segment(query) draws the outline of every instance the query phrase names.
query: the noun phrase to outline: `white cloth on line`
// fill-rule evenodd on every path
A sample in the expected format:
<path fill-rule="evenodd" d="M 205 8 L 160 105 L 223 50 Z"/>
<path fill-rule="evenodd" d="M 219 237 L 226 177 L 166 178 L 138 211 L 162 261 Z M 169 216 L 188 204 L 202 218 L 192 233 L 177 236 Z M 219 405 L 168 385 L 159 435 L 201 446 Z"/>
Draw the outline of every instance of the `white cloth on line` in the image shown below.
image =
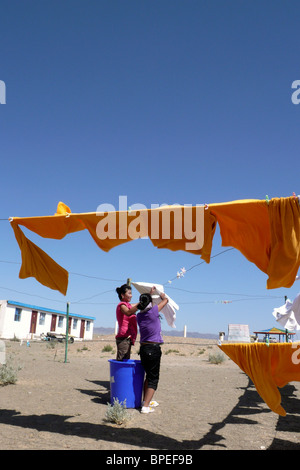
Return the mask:
<path fill-rule="evenodd" d="M 152 303 L 155 305 L 161 302 L 160 293 L 164 293 L 164 289 L 162 285 L 154 283 L 138 282 L 130 282 L 137 290 L 140 294 L 145 293 L 149 293 L 154 285 L 157 293 L 152 295 Z M 176 318 L 176 310 L 179 310 L 179 306 L 166 294 L 165 294 L 168 299 L 168 303 L 163 307 L 161 311 L 164 315 L 169 326 L 173 328 L 176 328 L 175 322 Z"/>
<path fill-rule="evenodd" d="M 292 302 L 288 299 L 287 299 L 285 304 L 282 306 L 273 310 L 273 315 L 278 323 L 285 328 L 289 330 L 300 330 L 300 292 Z"/>

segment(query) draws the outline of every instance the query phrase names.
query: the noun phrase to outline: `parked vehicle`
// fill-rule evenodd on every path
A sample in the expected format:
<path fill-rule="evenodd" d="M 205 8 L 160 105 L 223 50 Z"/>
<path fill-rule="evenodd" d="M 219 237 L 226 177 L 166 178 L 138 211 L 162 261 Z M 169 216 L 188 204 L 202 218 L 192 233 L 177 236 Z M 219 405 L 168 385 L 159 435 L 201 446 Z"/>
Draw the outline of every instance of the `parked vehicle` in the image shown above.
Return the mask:
<path fill-rule="evenodd" d="M 48 332 L 45 336 L 45 334 L 41 334 L 41 339 L 46 341 L 50 341 L 65 342 L 66 340 L 66 335 L 52 332 Z M 68 342 L 73 343 L 74 343 L 74 337 L 69 335 L 68 336 Z"/>

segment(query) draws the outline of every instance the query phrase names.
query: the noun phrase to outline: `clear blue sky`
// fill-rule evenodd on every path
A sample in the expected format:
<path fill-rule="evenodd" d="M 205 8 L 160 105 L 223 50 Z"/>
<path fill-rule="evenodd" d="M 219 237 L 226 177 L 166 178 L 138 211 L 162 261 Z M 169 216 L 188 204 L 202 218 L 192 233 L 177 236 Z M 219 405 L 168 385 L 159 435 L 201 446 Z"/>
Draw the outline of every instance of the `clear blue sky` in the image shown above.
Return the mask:
<path fill-rule="evenodd" d="M 6 0 L 1 3 L 0 37 L 0 79 L 6 83 L 6 104 L 0 107 L 1 203 L 0 217 L 54 215 L 59 200 L 65 202 L 73 212 L 94 212 L 101 203 L 111 203 L 118 209 L 119 195 L 126 195 L 130 206 L 137 202 L 149 207 L 154 203 L 207 204 L 251 198 L 284 197 L 299 193 L 299 150 L 300 106 L 291 103 L 292 82 L 300 79 L 298 46 L 300 5 L 298 1 L 167 0 L 161 1 L 119 0 L 44 0 Z M 41 285 L 34 279 L 19 280 L 20 252 L 9 222 L 0 220 L 0 298 L 64 310 L 68 299 L 71 312 L 96 316 L 96 326 L 114 326 L 117 297 L 114 289 L 129 277 L 136 281 L 164 283 L 173 278 L 181 267 L 188 269 L 202 261 L 190 253 L 155 249 L 149 240 L 134 241 L 106 253 L 99 250 L 87 231 L 71 235 L 60 241 L 42 239 L 29 232 L 24 233 L 71 273 L 67 298 Z M 166 292 L 181 306 L 177 316 L 177 329 L 207 333 L 227 332 L 228 323 L 246 323 L 253 330 L 275 326 L 271 310 L 283 304 L 285 294 L 292 299 L 300 292 L 300 282 L 289 289 L 266 290 L 267 276 L 234 249 L 188 271 L 183 279 L 174 280 Z M 220 236 L 215 234 L 212 256 L 223 251 Z M 89 278 L 78 274 L 113 280 Z M 223 305 L 220 300 L 233 300 Z M 162 328 L 169 330 L 165 320 Z"/>

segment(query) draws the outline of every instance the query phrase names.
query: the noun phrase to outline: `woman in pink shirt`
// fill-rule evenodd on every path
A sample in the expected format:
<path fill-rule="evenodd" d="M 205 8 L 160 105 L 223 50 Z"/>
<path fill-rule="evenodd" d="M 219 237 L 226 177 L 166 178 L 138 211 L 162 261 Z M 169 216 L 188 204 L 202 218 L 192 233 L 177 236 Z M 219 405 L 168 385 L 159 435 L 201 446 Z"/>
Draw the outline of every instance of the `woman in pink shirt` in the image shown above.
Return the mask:
<path fill-rule="evenodd" d="M 116 316 L 118 324 L 118 332 L 116 336 L 117 354 L 116 360 L 130 359 L 131 347 L 135 342 L 137 335 L 137 326 L 136 313 L 138 310 L 138 304 L 131 304 L 132 292 L 130 285 L 125 284 L 115 289 L 120 301 L 116 309 Z"/>

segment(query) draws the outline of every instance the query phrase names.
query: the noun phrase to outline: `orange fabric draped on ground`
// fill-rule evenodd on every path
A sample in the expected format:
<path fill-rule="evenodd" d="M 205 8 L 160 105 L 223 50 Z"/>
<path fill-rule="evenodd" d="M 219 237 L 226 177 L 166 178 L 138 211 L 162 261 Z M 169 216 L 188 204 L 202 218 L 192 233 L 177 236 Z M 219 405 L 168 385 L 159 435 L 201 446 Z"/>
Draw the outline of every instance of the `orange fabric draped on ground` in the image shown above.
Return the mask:
<path fill-rule="evenodd" d="M 179 221 L 184 210 L 183 206 L 173 206 L 161 207 L 158 211 L 170 211 L 170 237 L 162 236 L 161 229 L 153 237 L 153 219 L 158 209 L 149 209 L 141 210 L 136 220 L 139 231 L 135 238 L 148 236 L 156 248 L 168 248 L 173 251 L 182 250 L 191 252 L 199 256 L 209 264 L 210 260 L 212 245 L 217 223 L 219 223 L 223 246 L 230 246 L 236 248 L 251 262 L 268 275 L 267 288 L 289 287 L 293 285 L 300 263 L 300 215 L 298 202 L 294 197 L 271 199 L 268 205 L 264 200 L 243 200 L 209 205 L 204 212 L 204 235 L 203 246 L 196 246 L 193 250 L 187 249 L 187 243 L 191 242 L 190 235 L 186 235 L 182 225 L 182 237 L 177 237 L 173 224 L 177 216 Z M 16 216 L 10 220 L 23 257 L 20 278 L 34 277 L 42 284 L 66 294 L 68 283 L 68 273 L 43 251 L 29 240 L 19 228 L 23 226 L 44 238 L 62 239 L 68 234 L 87 229 L 99 248 L 107 252 L 114 247 L 134 239 L 130 234 L 130 226 L 134 220 L 129 212 L 123 211 L 110 212 L 103 215 L 96 213 L 73 213 L 64 203 L 60 202 L 55 215 L 49 216 L 20 218 Z M 116 236 L 102 239 L 98 236 L 99 223 L 110 225 L 110 221 L 115 226 Z M 194 228 L 197 213 L 197 209 L 195 205 L 190 211 Z"/>
<path fill-rule="evenodd" d="M 286 416 L 286 412 L 281 405 L 281 395 L 278 389 L 293 381 L 300 381 L 300 348 L 300 344 L 294 343 L 281 343 L 269 344 L 269 346 L 265 343 L 228 343 L 218 347 L 227 355 L 246 373 L 253 382 L 259 395 L 272 411 L 282 416 Z"/>

